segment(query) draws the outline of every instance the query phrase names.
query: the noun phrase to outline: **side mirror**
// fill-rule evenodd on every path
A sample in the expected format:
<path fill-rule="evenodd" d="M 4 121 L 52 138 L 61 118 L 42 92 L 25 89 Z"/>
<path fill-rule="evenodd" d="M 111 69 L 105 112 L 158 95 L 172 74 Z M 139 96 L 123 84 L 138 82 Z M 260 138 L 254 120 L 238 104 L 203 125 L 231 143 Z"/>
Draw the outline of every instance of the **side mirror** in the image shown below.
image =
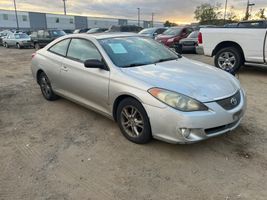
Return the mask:
<path fill-rule="evenodd" d="M 102 61 L 95 59 L 88 59 L 90 60 L 86 60 L 84 63 L 84 66 L 87 68 L 97 68 L 106 70 L 106 66 L 105 65 Z"/>
<path fill-rule="evenodd" d="M 155 32 L 156 33 L 153 33 L 154 38 L 155 37 L 159 34 Z"/>

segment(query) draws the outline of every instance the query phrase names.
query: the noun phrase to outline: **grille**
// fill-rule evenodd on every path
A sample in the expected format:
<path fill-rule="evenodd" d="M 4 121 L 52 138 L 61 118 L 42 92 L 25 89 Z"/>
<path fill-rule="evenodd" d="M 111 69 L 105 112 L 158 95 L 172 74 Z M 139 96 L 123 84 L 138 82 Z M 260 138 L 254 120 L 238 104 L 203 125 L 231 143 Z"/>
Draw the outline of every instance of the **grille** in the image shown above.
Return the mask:
<path fill-rule="evenodd" d="M 218 132 L 223 131 L 230 128 L 234 127 L 238 122 L 238 121 L 234 122 L 233 123 L 221 126 L 207 129 L 205 129 L 205 133 L 208 135 L 214 134 Z"/>
<path fill-rule="evenodd" d="M 216 101 L 220 106 L 227 110 L 230 110 L 235 108 L 236 107 L 240 104 L 241 98 L 240 91 L 237 92 L 237 93 L 230 97 L 220 100 Z"/>

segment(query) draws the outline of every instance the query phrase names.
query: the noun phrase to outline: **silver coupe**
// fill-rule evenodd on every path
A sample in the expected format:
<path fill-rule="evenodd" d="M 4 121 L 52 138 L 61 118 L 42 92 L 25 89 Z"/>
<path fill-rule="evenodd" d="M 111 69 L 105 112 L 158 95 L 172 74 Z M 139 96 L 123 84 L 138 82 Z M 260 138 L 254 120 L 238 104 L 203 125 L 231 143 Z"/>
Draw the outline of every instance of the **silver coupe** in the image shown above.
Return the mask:
<path fill-rule="evenodd" d="M 48 100 L 54 100 L 61 96 L 101 113 L 117 122 L 124 136 L 132 142 L 141 144 L 149 142 L 153 138 L 172 143 L 192 143 L 223 134 L 236 128 L 242 119 L 246 108 L 246 100 L 245 93 L 237 79 L 230 74 L 214 67 L 182 57 L 166 47 L 150 38 L 128 33 L 101 33 L 92 35 L 86 34 L 74 34 L 61 37 L 55 40 L 44 48 L 32 55 L 32 73 L 40 86 L 43 96 Z"/>

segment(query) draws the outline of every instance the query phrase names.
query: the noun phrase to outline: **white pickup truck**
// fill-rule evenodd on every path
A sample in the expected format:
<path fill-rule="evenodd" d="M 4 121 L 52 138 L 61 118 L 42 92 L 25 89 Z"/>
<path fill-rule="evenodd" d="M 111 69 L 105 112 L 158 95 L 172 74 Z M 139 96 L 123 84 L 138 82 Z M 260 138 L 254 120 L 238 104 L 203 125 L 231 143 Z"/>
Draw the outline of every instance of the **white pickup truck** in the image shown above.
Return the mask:
<path fill-rule="evenodd" d="M 204 55 L 209 56 L 215 56 L 214 63 L 215 61 L 215 66 L 224 70 L 234 73 L 236 73 L 243 64 L 248 63 L 262 64 L 267 66 L 267 21 L 263 20 L 258 21 L 246 21 L 238 23 L 235 28 L 205 28 L 201 29 L 198 38 L 198 44 L 201 49 L 203 47 Z"/>

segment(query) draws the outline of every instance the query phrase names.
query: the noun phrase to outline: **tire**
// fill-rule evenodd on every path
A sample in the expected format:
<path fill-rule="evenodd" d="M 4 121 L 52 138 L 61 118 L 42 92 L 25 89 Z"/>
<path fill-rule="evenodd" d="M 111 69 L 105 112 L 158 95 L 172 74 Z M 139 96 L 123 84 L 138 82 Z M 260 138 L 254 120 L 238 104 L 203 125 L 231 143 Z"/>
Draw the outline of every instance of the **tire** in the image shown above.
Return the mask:
<path fill-rule="evenodd" d="M 4 43 L 4 45 L 6 48 L 10 48 L 9 47 L 7 43 Z"/>
<path fill-rule="evenodd" d="M 152 137 L 150 124 L 149 119 L 145 110 L 140 102 L 132 98 L 126 98 L 121 101 L 117 109 L 116 115 L 117 121 L 118 124 L 123 135 L 129 140 L 134 143 L 139 144 L 145 144 L 151 141 Z"/>
<path fill-rule="evenodd" d="M 240 68 L 243 63 L 242 61 L 242 57 L 241 53 L 237 48 L 233 47 L 226 47 L 228 48 L 224 48 L 217 52 L 217 53 L 215 56 L 214 62 L 216 67 L 228 72 L 232 74 L 236 74 Z"/>
<path fill-rule="evenodd" d="M 37 43 L 35 43 L 34 46 L 35 49 L 38 50 L 40 49 L 40 45 Z"/>
<path fill-rule="evenodd" d="M 51 84 L 47 76 L 44 72 L 40 72 L 42 73 L 38 76 L 38 82 L 40 86 L 40 88 L 44 98 L 47 100 L 52 101 L 57 100 L 59 97 L 53 92 Z"/>
<path fill-rule="evenodd" d="M 18 43 L 17 42 L 16 47 L 19 49 L 21 49 L 21 45 Z"/>

